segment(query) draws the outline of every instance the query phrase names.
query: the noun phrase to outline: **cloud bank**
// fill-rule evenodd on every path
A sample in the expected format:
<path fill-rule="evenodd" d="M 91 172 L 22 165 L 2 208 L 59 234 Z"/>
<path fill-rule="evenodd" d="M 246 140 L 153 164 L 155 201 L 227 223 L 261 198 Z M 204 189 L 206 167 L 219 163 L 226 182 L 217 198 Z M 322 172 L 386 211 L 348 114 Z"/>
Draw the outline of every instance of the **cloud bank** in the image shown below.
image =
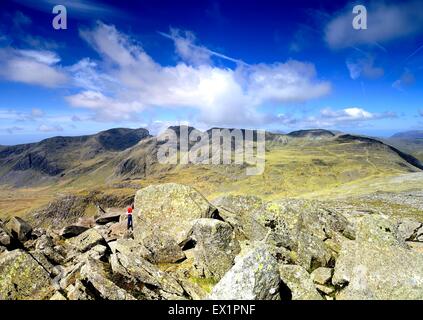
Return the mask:
<path fill-rule="evenodd" d="M 418 0 L 410 1 L 396 2 L 392 4 L 381 1 L 375 1 L 367 5 L 368 26 L 368 30 L 357 30 L 353 29 L 352 24 L 353 16 L 352 12 L 353 4 L 349 5 L 343 10 L 334 16 L 326 26 L 324 31 L 325 35 L 325 40 L 330 47 L 339 49 L 358 45 L 369 44 L 377 45 L 383 43 L 403 37 L 420 34 L 423 32 L 423 2 Z"/>
<path fill-rule="evenodd" d="M 167 36 L 174 41 L 175 51 L 180 59 L 175 66 L 162 66 L 143 50 L 142 46 L 126 35 L 120 32 L 113 26 L 99 22 L 94 29 L 80 30 L 81 37 L 102 57 L 101 61 L 83 60 L 71 68 L 75 82 L 80 88 L 80 92 L 66 98 L 72 106 L 89 109 L 95 112 L 98 119 L 110 120 L 128 119 L 138 112 L 156 107 L 173 109 L 182 108 L 189 108 L 197 111 L 198 115 L 197 120 L 213 125 L 262 125 L 273 118 L 259 110 L 262 106 L 272 106 L 288 103 L 298 103 L 322 97 L 331 91 L 331 83 L 318 79 L 314 64 L 292 60 L 270 64 L 261 64 L 249 65 L 245 63 L 237 63 L 235 68 L 218 67 L 213 64 L 213 60 L 218 54 L 204 47 L 194 44 L 195 38 L 192 33 L 184 33 L 174 30 Z M 240 61 L 222 55 L 219 58 Z"/>

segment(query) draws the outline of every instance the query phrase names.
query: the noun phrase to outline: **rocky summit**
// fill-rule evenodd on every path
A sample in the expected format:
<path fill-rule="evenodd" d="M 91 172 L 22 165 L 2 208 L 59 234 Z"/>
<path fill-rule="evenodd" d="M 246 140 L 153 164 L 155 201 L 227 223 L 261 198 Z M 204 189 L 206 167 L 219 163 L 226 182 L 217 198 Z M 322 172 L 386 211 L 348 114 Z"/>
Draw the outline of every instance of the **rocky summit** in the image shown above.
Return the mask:
<path fill-rule="evenodd" d="M 183 184 L 168 183 L 149 186 L 136 192 L 134 215 L 134 230 L 126 231 L 125 209 L 107 211 L 89 220 L 83 219 L 63 227 L 55 224 L 45 228 L 33 226 L 22 218 L 14 217 L 0 223 L 0 299 L 103 300 L 189 300 L 193 299 L 230 300 L 262 299 L 269 300 L 397 299 L 423 299 L 423 225 L 420 219 L 404 218 L 376 212 L 358 212 L 335 203 L 312 200 L 288 199 L 269 201 L 249 196 L 223 196 L 211 203 L 196 189 Z"/>

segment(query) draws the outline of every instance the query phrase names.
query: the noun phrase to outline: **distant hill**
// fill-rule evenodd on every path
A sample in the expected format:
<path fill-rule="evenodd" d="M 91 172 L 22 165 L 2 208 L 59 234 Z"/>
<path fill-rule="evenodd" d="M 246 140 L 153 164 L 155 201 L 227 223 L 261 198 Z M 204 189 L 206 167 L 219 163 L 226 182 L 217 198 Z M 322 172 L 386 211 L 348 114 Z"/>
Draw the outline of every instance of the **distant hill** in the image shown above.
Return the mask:
<path fill-rule="evenodd" d="M 391 138 L 384 139 L 384 141 L 403 151 L 412 155 L 418 159 L 423 163 L 423 130 L 417 130 L 413 131 L 410 131 L 397 133 L 390 137 Z"/>
<path fill-rule="evenodd" d="M 308 137 L 309 138 L 317 138 L 334 137 L 335 135 L 334 133 L 328 130 L 320 129 L 311 129 L 307 130 L 302 130 L 294 131 L 289 133 L 288 136 L 300 138 Z"/>
<path fill-rule="evenodd" d="M 101 157 L 106 157 L 113 153 L 122 151 L 133 146 L 143 139 L 149 136 L 149 132 L 145 129 L 131 129 L 119 128 L 100 132 L 96 134 L 76 137 L 55 137 L 43 140 L 41 142 L 21 145 L 0 147 L 0 183 L 20 186 L 35 185 L 41 183 L 47 182 L 58 176 L 63 176 L 68 172 L 79 170 L 78 174 L 84 174 L 97 167 L 102 161 Z"/>
<path fill-rule="evenodd" d="M 391 136 L 391 139 L 423 139 L 423 130 L 415 130 L 413 131 L 409 131 L 397 133 Z"/>

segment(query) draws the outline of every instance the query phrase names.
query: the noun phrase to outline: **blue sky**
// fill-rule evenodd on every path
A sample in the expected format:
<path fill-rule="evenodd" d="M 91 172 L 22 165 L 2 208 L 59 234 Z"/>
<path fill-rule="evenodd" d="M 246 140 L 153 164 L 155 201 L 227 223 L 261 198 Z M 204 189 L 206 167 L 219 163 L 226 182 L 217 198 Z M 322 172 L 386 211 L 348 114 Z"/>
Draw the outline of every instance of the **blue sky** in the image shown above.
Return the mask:
<path fill-rule="evenodd" d="M 399 131 L 423 129 L 423 1 L 365 1 L 353 2 L 331 1 L 208 1 L 168 0 L 120 1 L 61 1 L 67 8 L 67 30 L 55 30 L 52 26 L 54 0 L 11 0 L 2 2 L 0 22 L 0 144 L 6 145 L 36 141 L 50 136 L 88 134 L 114 127 L 147 127 L 154 133 L 172 124 L 187 123 L 203 129 L 215 126 L 269 129 L 288 132 L 293 130 L 318 127 L 372 135 L 387 136 Z M 368 12 L 367 30 L 352 29 L 353 7 L 357 4 L 365 5 Z"/>

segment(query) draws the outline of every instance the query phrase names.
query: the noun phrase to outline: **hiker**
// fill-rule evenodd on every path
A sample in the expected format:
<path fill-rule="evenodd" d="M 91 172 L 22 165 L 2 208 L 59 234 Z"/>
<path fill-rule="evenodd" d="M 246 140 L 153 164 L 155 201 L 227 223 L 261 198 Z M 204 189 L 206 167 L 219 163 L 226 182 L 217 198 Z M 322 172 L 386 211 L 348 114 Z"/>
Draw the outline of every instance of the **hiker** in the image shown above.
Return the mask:
<path fill-rule="evenodd" d="M 129 229 L 133 230 L 133 221 L 132 214 L 134 207 L 133 203 L 132 205 L 127 208 L 127 220 L 128 218 L 127 228 L 129 231 Z"/>

